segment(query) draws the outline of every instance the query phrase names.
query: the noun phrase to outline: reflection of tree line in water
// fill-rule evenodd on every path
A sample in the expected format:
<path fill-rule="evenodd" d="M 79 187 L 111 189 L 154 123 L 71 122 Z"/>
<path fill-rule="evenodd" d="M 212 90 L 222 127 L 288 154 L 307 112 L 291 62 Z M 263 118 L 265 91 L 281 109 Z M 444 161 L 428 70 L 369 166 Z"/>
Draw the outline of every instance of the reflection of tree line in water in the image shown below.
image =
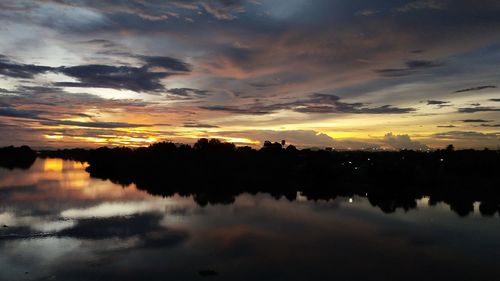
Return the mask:
<path fill-rule="evenodd" d="M 474 202 L 481 202 L 479 210 L 483 215 L 490 216 L 500 211 L 500 154 L 496 151 L 455 150 L 451 147 L 431 152 L 402 151 L 398 152 L 377 152 L 355 151 L 349 152 L 301 150 L 283 144 L 266 142 L 259 151 L 248 147 L 236 147 L 232 144 L 213 140 L 201 139 L 193 146 L 158 143 L 146 148 L 101 148 L 93 150 L 74 149 L 40 153 L 46 157 L 56 157 L 89 162 L 87 170 L 93 177 L 105 179 L 124 185 L 135 183 L 138 188 L 155 195 L 166 196 L 178 195 L 192 196 L 199 205 L 232 203 L 240 193 L 268 193 L 277 198 L 284 197 L 295 201 L 298 191 L 309 200 L 329 200 L 341 196 L 366 196 L 371 204 L 386 212 L 394 212 L 398 207 L 406 210 L 417 208 L 416 200 L 425 197 L 430 197 L 430 205 L 445 201 L 458 215 L 465 216 L 472 212 Z"/>
<path fill-rule="evenodd" d="M 8 169 L 12 169 L 17 168 L 26 169 L 30 168 L 35 161 L 37 156 L 36 152 L 27 146 L 15 147 L 12 146 L 0 148 L 0 166 Z"/>

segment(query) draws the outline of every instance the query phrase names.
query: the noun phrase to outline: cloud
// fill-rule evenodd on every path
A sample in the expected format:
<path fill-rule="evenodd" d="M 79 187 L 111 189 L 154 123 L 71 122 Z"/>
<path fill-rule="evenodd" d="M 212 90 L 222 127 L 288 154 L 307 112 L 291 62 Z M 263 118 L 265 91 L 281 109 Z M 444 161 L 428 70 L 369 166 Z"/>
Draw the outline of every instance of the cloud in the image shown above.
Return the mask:
<path fill-rule="evenodd" d="M 376 107 L 367 107 L 367 105 L 362 103 L 350 103 L 342 102 L 340 97 L 333 95 L 314 93 L 309 98 L 286 103 L 267 104 L 269 105 L 257 103 L 239 107 L 231 106 L 205 106 L 200 108 L 212 111 L 220 111 L 238 114 L 256 115 L 263 114 L 269 114 L 281 110 L 291 110 L 303 113 L 340 113 L 363 114 L 396 114 L 409 113 L 417 110 L 413 108 L 400 108 L 389 105 L 385 105 Z"/>
<path fill-rule="evenodd" d="M 486 89 L 493 89 L 497 88 L 496 86 L 492 85 L 488 85 L 484 86 L 480 86 L 476 87 L 468 88 L 457 90 L 453 93 L 461 93 L 474 91 L 478 91 Z"/>
<path fill-rule="evenodd" d="M 218 1 L 200 1 L 198 2 L 204 9 L 207 13 L 220 20 L 232 20 L 237 18 L 236 14 L 244 12 L 245 10 L 239 1 L 235 0 L 222 0 Z"/>
<path fill-rule="evenodd" d="M 388 133 L 384 136 L 383 141 L 383 143 L 387 144 L 398 150 L 402 149 L 419 150 L 424 150 L 428 148 L 425 144 L 419 143 L 421 142 L 411 140 L 410 136 L 405 134 L 401 135 L 395 135 L 392 133 Z"/>
<path fill-rule="evenodd" d="M 29 86 L 19 86 L 14 90 L 10 91 L 11 95 L 0 95 L 0 103 L 6 104 L 6 106 L 19 107 L 44 107 L 47 112 L 55 115 L 59 115 L 65 112 L 73 114 L 80 114 L 85 111 L 98 107 L 102 113 L 110 110 L 120 109 L 128 111 L 150 111 L 150 106 L 155 104 L 136 99 L 106 99 L 95 95 L 84 93 L 66 93 L 63 89 L 58 87 L 40 86 L 33 87 Z"/>
<path fill-rule="evenodd" d="M 439 108 L 440 108 L 452 106 L 449 101 L 430 100 L 428 100 L 427 103 L 427 105 L 436 105 L 438 109 Z"/>
<path fill-rule="evenodd" d="M 205 96 L 209 93 L 209 91 L 196 89 L 190 88 L 171 88 L 173 89 L 169 89 L 166 91 L 168 96 L 179 98 L 189 99 L 193 98 L 197 98 Z"/>
<path fill-rule="evenodd" d="M 467 120 L 462 120 L 462 122 L 467 123 L 484 123 L 491 122 L 490 120 L 476 119 L 465 119 Z"/>
<path fill-rule="evenodd" d="M 500 102 L 500 99 L 489 99 L 489 101 L 498 102 Z"/>
<path fill-rule="evenodd" d="M 169 70 L 183 72 L 187 72 L 191 71 L 191 69 L 190 65 L 177 59 L 169 57 L 163 56 L 140 56 L 146 64 L 145 67 L 151 68 L 152 67 L 160 67 Z"/>
<path fill-rule="evenodd" d="M 200 123 L 188 122 L 183 124 L 183 127 L 188 128 L 219 128 L 218 126 L 206 124 Z"/>
<path fill-rule="evenodd" d="M 500 108 L 488 107 L 474 107 L 472 108 L 460 108 L 459 107 L 458 112 L 463 113 L 469 113 L 486 112 L 499 112 L 500 110 Z"/>
<path fill-rule="evenodd" d="M 112 41 L 104 39 L 93 39 L 91 40 L 83 41 L 80 43 L 92 45 L 96 45 L 103 48 L 113 48 L 118 47 L 118 45 Z"/>
<path fill-rule="evenodd" d="M 211 111 L 218 111 L 236 114 L 253 115 L 269 114 L 273 113 L 274 110 L 270 110 L 265 107 L 253 106 L 252 106 L 248 108 L 233 106 L 202 106 L 201 109 L 203 109 Z"/>
<path fill-rule="evenodd" d="M 398 8 L 396 8 L 396 11 L 401 12 L 409 12 L 419 10 L 441 10 L 445 8 L 446 7 L 445 2 L 446 1 L 440 0 L 422 0 L 420 1 L 414 1 L 406 4 Z"/>
<path fill-rule="evenodd" d="M 157 56 L 153 57 L 147 56 L 140 56 L 145 63 L 143 67 L 120 66 L 98 65 L 85 65 L 70 67 L 64 67 L 58 68 L 58 72 L 60 72 L 71 77 L 78 79 L 80 83 L 68 82 L 63 82 L 55 83 L 56 86 L 67 87 L 83 87 L 102 88 L 125 89 L 140 92 L 152 92 L 165 89 L 160 80 L 178 72 L 190 72 L 190 66 L 180 60 L 169 57 L 163 57 Z M 156 68 L 161 68 L 161 71 L 156 71 Z"/>
<path fill-rule="evenodd" d="M 498 133 L 484 133 L 472 131 L 449 131 L 451 132 L 447 132 L 437 133 L 433 135 L 435 138 L 442 139 L 452 139 L 471 140 L 469 139 L 477 140 L 481 139 L 496 140 L 500 140 L 500 134 Z"/>
<path fill-rule="evenodd" d="M 358 16 L 371 16 L 379 13 L 381 11 L 369 9 L 362 9 L 364 10 L 360 10 L 355 13 Z"/>
<path fill-rule="evenodd" d="M 113 112 L 117 110 L 124 110 L 130 113 L 140 113 L 151 112 L 154 103 L 145 102 L 141 100 L 127 99 L 105 99 L 94 95 L 82 93 L 68 93 L 60 88 L 39 86 L 33 87 L 21 86 L 11 91 L 9 95 L 0 95 L 0 117 L 6 117 L 20 119 L 19 122 L 33 121 L 48 126 L 66 126 L 84 128 L 103 128 L 107 129 L 120 128 L 127 128 L 148 127 L 151 125 L 143 124 L 136 124 L 120 122 L 108 122 L 96 121 L 92 115 L 85 112 L 91 112 L 96 108 L 100 108 L 99 113 Z M 90 121 L 74 121 L 70 119 L 75 117 L 88 119 Z"/>
<path fill-rule="evenodd" d="M 30 119 L 40 121 L 40 124 L 44 125 L 55 126 L 63 125 L 68 126 L 82 127 L 91 128 L 130 128 L 143 127 L 147 127 L 150 125 L 138 124 L 134 124 L 118 122 L 81 122 L 77 121 L 57 120 L 39 116 L 42 114 L 50 114 L 50 112 L 37 110 L 28 110 L 18 109 L 10 107 L 0 107 L 0 116 L 6 117 L 26 119 Z"/>
<path fill-rule="evenodd" d="M 256 1 L 230 0 L 180 0 L 158 1 L 144 1 L 140 0 L 120 1 L 104 1 L 85 0 L 79 1 L 53 0 L 45 0 L 45 2 L 54 4 L 64 8 L 92 9 L 96 12 L 104 13 L 109 15 L 114 14 L 125 14 L 137 16 L 143 20 L 151 22 L 165 21 L 172 17 L 177 18 L 180 12 L 205 12 L 212 17 L 219 20 L 231 20 L 236 19 L 238 14 L 245 12 L 244 3 L 256 3 Z"/>
<path fill-rule="evenodd" d="M 149 127 L 152 125 L 140 124 L 135 124 L 119 122 L 85 122 L 73 121 L 55 120 L 52 120 L 48 121 L 42 122 L 43 125 L 57 126 L 58 125 L 71 126 L 87 128 L 101 128 L 105 129 L 122 128 L 132 128 L 145 127 Z"/>
<path fill-rule="evenodd" d="M 53 71 L 52 67 L 34 65 L 30 64 L 21 64 L 15 63 L 9 60 L 8 60 L 6 56 L 0 55 L 0 75 L 8 76 L 9 77 L 18 78 L 31 79 L 36 75 L 48 72 Z"/>
<path fill-rule="evenodd" d="M 145 92 L 161 90 L 165 87 L 161 84 L 160 79 L 168 77 L 171 74 L 167 72 L 150 72 L 146 69 L 142 68 L 123 66 L 93 65 L 81 65 L 83 66 L 65 67 L 60 70 L 61 72 L 80 81 L 81 82 L 58 82 L 54 83 L 55 86 L 64 87 L 78 87 L 101 88 L 111 88 L 119 90 L 125 89 L 138 92 L 147 91 Z"/>
<path fill-rule="evenodd" d="M 428 100 L 427 103 L 427 105 L 445 105 L 450 103 L 449 101 L 445 101 L 433 100 Z"/>
<path fill-rule="evenodd" d="M 444 65 L 442 62 L 425 60 L 412 60 L 405 63 L 406 67 L 402 68 L 394 68 L 378 69 L 374 71 L 383 77 L 400 77 L 409 76 L 417 74 L 423 70 L 433 68 L 440 67 Z"/>
<path fill-rule="evenodd" d="M 7 117 L 17 118 L 32 119 L 40 119 L 39 115 L 43 113 L 44 113 L 44 111 L 36 110 L 28 110 L 18 109 L 10 107 L 0 107 L 0 116 Z"/>
<path fill-rule="evenodd" d="M 453 125 L 439 125 L 436 127 L 441 128 L 454 128 L 458 126 Z"/>
<path fill-rule="evenodd" d="M 480 127 L 486 127 L 495 128 L 500 127 L 500 124 L 481 124 Z"/>
<path fill-rule="evenodd" d="M 53 85 L 60 87 L 110 88 L 121 90 L 125 89 L 140 92 L 153 92 L 165 89 L 160 79 L 176 74 L 190 72 L 190 66 L 182 61 L 170 57 L 150 56 L 139 56 L 145 63 L 142 67 L 104 65 L 86 65 L 54 67 L 20 64 L 12 62 L 4 62 L 0 61 L 0 74 L 15 78 L 32 78 L 37 74 L 48 72 L 59 73 L 72 77 L 80 82 L 57 82 Z"/>

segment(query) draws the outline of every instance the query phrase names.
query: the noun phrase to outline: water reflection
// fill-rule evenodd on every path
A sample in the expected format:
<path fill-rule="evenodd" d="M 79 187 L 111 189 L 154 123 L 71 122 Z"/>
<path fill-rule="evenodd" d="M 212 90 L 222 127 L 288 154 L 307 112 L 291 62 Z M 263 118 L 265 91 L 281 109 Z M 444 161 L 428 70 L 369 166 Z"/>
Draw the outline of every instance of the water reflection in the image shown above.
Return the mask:
<path fill-rule="evenodd" d="M 61 159 L 47 158 L 49 159 L 45 159 L 44 164 L 44 171 L 46 172 L 53 171 L 58 172 L 62 172 L 63 168 L 63 160 Z M 75 164 L 77 164 L 76 161 Z M 65 163 L 68 164 L 70 163 Z"/>
<path fill-rule="evenodd" d="M 473 206 L 474 212 L 466 218 L 460 218 L 445 204 L 429 206 L 428 197 L 416 201 L 416 208 L 407 212 L 400 208 L 391 214 L 385 214 L 363 197 L 356 196 L 313 202 L 299 194 L 296 201 L 280 200 L 264 194 L 238 196 L 232 205 L 209 205 L 202 208 L 189 197 L 154 197 L 132 185 L 125 188 L 110 182 L 91 178 L 84 170 L 85 165 L 75 162 L 39 158 L 29 170 L 0 170 L 0 276 L 0 280 L 142 280 L 147 276 L 148 280 L 200 280 L 211 274 L 215 280 L 323 280 L 328 279 L 351 280 L 494 280 L 500 273 L 497 264 L 500 253 L 500 220 L 484 217 L 479 214 L 479 204 Z"/>

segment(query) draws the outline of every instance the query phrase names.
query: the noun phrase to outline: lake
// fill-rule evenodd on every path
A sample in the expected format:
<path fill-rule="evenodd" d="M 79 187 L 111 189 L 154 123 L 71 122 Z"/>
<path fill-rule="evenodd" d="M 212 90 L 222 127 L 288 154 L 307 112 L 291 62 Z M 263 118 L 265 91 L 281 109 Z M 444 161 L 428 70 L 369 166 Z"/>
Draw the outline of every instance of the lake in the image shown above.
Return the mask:
<path fill-rule="evenodd" d="M 298 193 L 297 200 L 277 199 L 267 194 L 240 194 L 232 204 L 199 206 L 191 197 L 174 196 L 170 197 L 153 196 L 131 185 L 123 186 L 91 177 L 85 170 L 85 164 L 57 159 L 39 159 L 27 170 L 9 170 L 0 168 L 0 280 L 281 280 L 500 280 L 500 220 L 497 213 L 492 216 L 481 216 L 478 203 L 474 204 L 474 212 L 465 217 L 460 216 L 443 203 L 430 206 L 427 198 L 417 199 L 417 208 L 409 210 L 398 209 L 392 213 L 385 213 L 363 197 L 339 198 L 327 201 L 309 201 Z"/>

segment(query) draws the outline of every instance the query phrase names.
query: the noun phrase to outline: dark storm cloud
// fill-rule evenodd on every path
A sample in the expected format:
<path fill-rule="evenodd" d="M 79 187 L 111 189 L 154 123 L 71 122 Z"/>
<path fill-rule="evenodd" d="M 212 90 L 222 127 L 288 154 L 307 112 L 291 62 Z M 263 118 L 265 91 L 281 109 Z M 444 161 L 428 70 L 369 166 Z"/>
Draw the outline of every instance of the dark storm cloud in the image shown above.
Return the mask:
<path fill-rule="evenodd" d="M 141 67 L 101 65 L 96 64 L 92 65 L 87 65 L 55 67 L 21 64 L 5 60 L 0 62 L 0 74 L 15 78 L 32 78 L 37 74 L 48 72 L 61 73 L 74 78 L 80 82 L 55 82 L 54 85 L 60 87 L 110 88 L 120 90 L 124 89 L 139 92 L 152 92 L 165 89 L 160 80 L 175 74 L 190 72 L 190 65 L 174 58 L 157 56 L 140 56 L 145 64 Z"/>
<path fill-rule="evenodd" d="M 487 86 L 482 86 L 467 88 L 458 90 L 453 93 L 462 93 L 467 92 L 478 91 L 486 89 L 493 89 L 497 88 L 496 86 L 492 85 L 485 85 Z"/>
<path fill-rule="evenodd" d="M 367 105 L 363 103 L 350 103 L 342 102 L 340 97 L 333 95 L 314 93 L 307 99 L 286 103 L 279 103 L 266 105 L 257 103 L 245 106 L 238 107 L 232 106 L 206 106 L 200 108 L 213 111 L 222 111 L 231 113 L 255 115 L 262 114 L 269 114 L 281 110 L 291 110 L 303 113 L 340 113 L 363 114 L 394 114 L 409 113 L 417 110 L 413 108 L 400 108 L 389 105 L 385 105 L 377 107 L 367 107 Z"/>
<path fill-rule="evenodd" d="M 463 113 L 469 113 L 486 112 L 499 112 L 500 110 L 500 108 L 490 107 L 475 107 L 471 108 L 459 108 L 458 112 Z"/>
<path fill-rule="evenodd" d="M 500 102 L 500 99 L 491 99 L 488 101 L 499 102 Z"/>
<path fill-rule="evenodd" d="M 393 68 L 381 69 L 375 70 L 378 74 L 384 77 L 401 77 L 413 75 L 427 69 L 439 67 L 445 65 L 441 62 L 436 61 L 420 60 L 412 60 L 405 63 L 406 67 L 402 68 Z"/>

